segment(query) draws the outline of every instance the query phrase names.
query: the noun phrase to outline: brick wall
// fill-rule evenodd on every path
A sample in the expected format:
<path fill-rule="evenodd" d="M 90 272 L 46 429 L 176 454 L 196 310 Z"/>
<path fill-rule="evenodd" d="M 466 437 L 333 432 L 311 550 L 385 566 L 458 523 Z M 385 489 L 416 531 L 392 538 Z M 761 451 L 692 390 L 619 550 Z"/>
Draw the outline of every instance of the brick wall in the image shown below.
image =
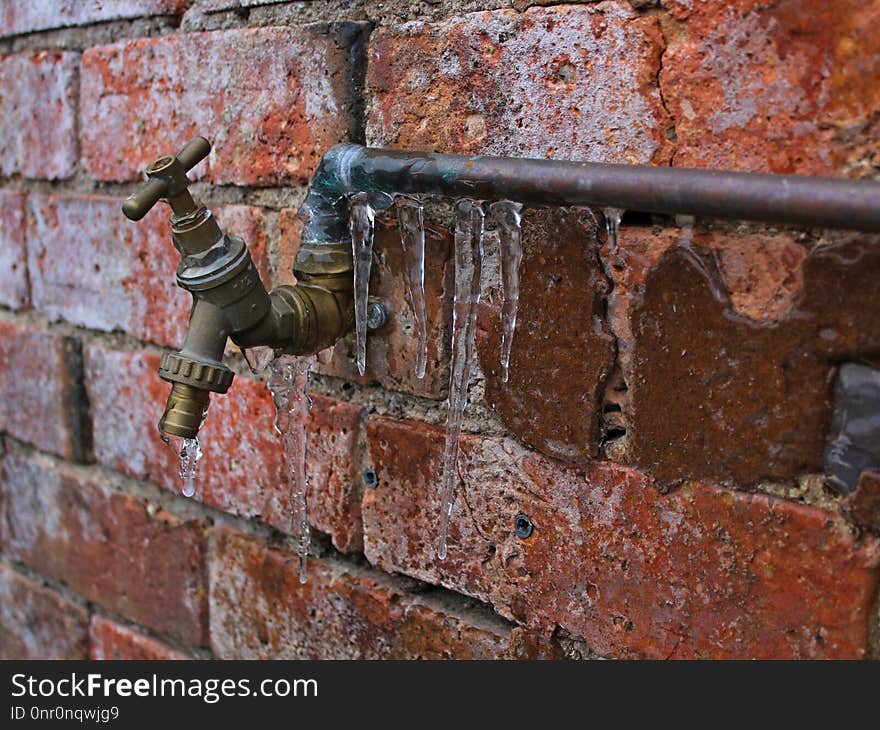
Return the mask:
<path fill-rule="evenodd" d="M 880 346 L 880 248 L 875 237 L 757 226 L 627 215 L 616 250 L 589 211 L 536 209 L 525 212 L 521 304 L 509 384 L 500 380 L 497 270 L 487 265 L 478 339 L 479 370 L 471 388 L 448 559 L 434 559 L 448 361 L 452 241 L 443 204 L 430 208 L 426 281 L 430 342 L 427 377 L 414 379 L 415 352 L 395 222 L 379 220 L 372 290 L 390 302 L 393 322 L 370 339 L 367 376 L 358 376 L 346 341 L 311 379 L 309 462 L 314 557 L 307 585 L 300 585 L 285 507 L 287 487 L 266 384 L 248 374 L 234 347 L 226 359 L 240 373 L 228 397 L 215 398 L 204 432 L 205 455 L 195 500 L 179 497 L 173 460 L 154 430 L 169 387 L 155 376 L 160 348 L 180 345 L 188 300 L 172 283 L 176 263 L 163 210 L 131 225 L 118 210 L 148 161 L 202 132 L 216 143 L 193 188 L 229 230 L 245 237 L 267 282 L 288 282 L 300 232 L 294 213 L 317 161 L 329 145 L 346 140 L 401 148 L 877 178 L 880 162 L 880 0 L 615 0 L 561 4 L 497 0 L 410 3 L 399 0 L 164 0 L 0 2 L 0 657 L 225 658 L 863 657 L 877 654 L 880 545 L 867 516 L 822 486 L 822 456 L 835 368 L 845 360 L 876 362 Z M 512 527 L 518 513 L 529 516 L 535 531 L 523 540 Z"/>

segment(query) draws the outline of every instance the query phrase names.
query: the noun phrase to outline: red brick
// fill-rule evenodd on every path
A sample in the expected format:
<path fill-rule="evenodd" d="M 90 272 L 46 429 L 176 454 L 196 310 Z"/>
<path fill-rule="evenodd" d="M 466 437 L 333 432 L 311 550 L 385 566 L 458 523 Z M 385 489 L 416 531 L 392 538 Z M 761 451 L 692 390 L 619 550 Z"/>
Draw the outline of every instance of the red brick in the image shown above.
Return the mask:
<path fill-rule="evenodd" d="M 880 37 L 876 31 L 880 18 L 880 4 L 874 0 L 783 0 L 769 4 L 760 0 L 738 0 L 722 4 L 709 0 L 663 0 L 680 24 L 662 61 L 661 87 L 675 122 L 677 138 L 676 165 L 785 173 L 823 174 L 840 173 L 863 175 L 878 166 L 876 110 L 880 104 Z"/>
<path fill-rule="evenodd" d="M 618 337 L 621 371 L 627 389 L 621 404 L 626 426 L 625 460 L 645 470 L 665 488 L 687 478 L 748 488 L 765 479 L 793 480 L 806 472 L 822 472 L 826 430 L 832 406 L 831 377 L 838 362 L 869 357 L 880 347 L 880 298 L 873 283 L 880 272 L 879 237 L 848 234 L 828 235 L 822 245 L 802 246 L 782 236 L 731 237 L 698 231 L 676 246 L 680 232 L 632 229 L 622 232 L 619 255 L 610 261 L 615 281 L 610 310 L 613 328 Z"/>
<path fill-rule="evenodd" d="M 528 210 L 523 217 L 524 258 L 520 268 L 520 300 L 507 384 L 502 381 L 500 362 L 500 306 L 494 302 L 485 304 L 479 320 L 478 354 L 486 380 L 485 400 L 492 406 L 519 441 L 557 458 L 575 461 L 593 457 L 597 452 L 604 386 L 614 361 L 615 343 L 605 319 L 605 300 L 609 287 L 600 267 L 595 220 L 576 210 L 541 210 Z"/>
<path fill-rule="evenodd" d="M 89 658 L 96 660 L 183 660 L 191 658 L 160 641 L 105 617 L 96 614 L 92 616 L 89 629 L 90 647 Z"/>
<path fill-rule="evenodd" d="M 29 304 L 29 291 L 26 248 L 25 241 L 25 196 L 19 193 L 10 191 L 0 191 L 0 304 L 15 309 L 26 309 Z"/>
<path fill-rule="evenodd" d="M 45 457 L 9 453 L 3 461 L 3 549 L 11 557 L 52 578 L 65 582 L 78 594 L 147 627 L 171 636 L 184 643 L 196 645 L 206 642 L 207 605 L 206 601 L 204 539 L 200 523 L 185 521 L 143 501 L 117 491 L 77 468 L 53 462 Z"/>
<path fill-rule="evenodd" d="M 671 150 L 663 132 L 668 122 L 657 83 L 663 39 L 655 19 L 637 14 L 628 3 L 611 1 L 596 5 L 571 5 L 515 11 L 478 12 L 438 23 L 412 22 L 375 31 L 371 36 L 368 86 L 374 94 L 368 118 L 367 138 L 371 144 L 451 152 L 634 163 L 665 162 Z"/>
<path fill-rule="evenodd" d="M 104 331 L 121 330 L 141 339 L 174 346 L 181 345 L 185 336 L 192 297 L 174 283 L 180 257 L 172 245 L 167 206 L 159 205 L 138 225 L 128 221 L 121 213 L 121 199 L 95 196 L 56 196 L 32 195 L 28 205 L 28 249 L 34 306 L 50 318 Z M 217 218 L 224 230 L 244 238 L 262 275 L 267 275 L 268 226 L 261 209 L 240 205 L 226 205 L 216 209 Z"/>
<path fill-rule="evenodd" d="M 139 180 L 144 168 L 153 158 L 179 148 L 196 133 L 211 137 L 216 147 L 207 161 L 206 178 L 213 182 L 268 185 L 306 182 L 327 147 L 348 137 L 350 125 L 348 54 L 361 29 L 355 23 L 294 28 L 270 27 L 187 34 L 157 39 L 139 39 L 91 49 L 84 54 L 82 64 L 82 149 L 88 169 L 98 180 Z"/>
<path fill-rule="evenodd" d="M 0 139 L 0 174 L 42 179 L 70 178 L 75 172 L 77 162 L 76 109 L 78 53 L 58 51 L 41 51 L 0 56 L 0 116 L 4 121 Z"/>
<path fill-rule="evenodd" d="M 388 307 L 389 323 L 379 330 L 368 333 L 365 376 L 358 375 L 355 359 L 355 338 L 353 334 L 336 344 L 332 361 L 327 365 L 318 366 L 321 372 L 362 383 L 378 383 L 388 389 L 399 390 L 425 397 L 437 398 L 444 394 L 448 381 L 448 351 L 450 339 L 451 299 L 453 268 L 451 261 L 452 237 L 448 230 L 429 225 L 426 229 L 425 252 L 425 295 L 428 335 L 427 367 L 424 379 L 415 378 L 415 366 L 418 347 L 411 310 L 406 300 L 403 256 L 396 222 L 381 217 L 376 224 L 373 263 L 370 280 L 370 294 L 381 299 Z"/>
<path fill-rule="evenodd" d="M 0 428 L 17 439 L 28 442 L 45 451 L 52 452 L 69 459 L 83 459 L 87 454 L 87 435 L 84 431 L 82 397 L 82 387 L 78 370 L 79 344 L 73 339 L 46 332 L 18 323 L 0 319 Z"/>
<path fill-rule="evenodd" d="M 82 25 L 154 15 L 170 15 L 183 13 L 192 0 L 114 0 L 110 3 L 103 0 L 42 0 L 38 2 L 23 2 L 19 0 L 0 0 L 0 37 L 4 37 L 50 29 Z"/>
<path fill-rule="evenodd" d="M 845 499 L 843 505 L 843 510 L 850 521 L 861 528 L 880 533 L 880 471 L 866 470 L 861 473 L 856 490 Z"/>
<path fill-rule="evenodd" d="M 409 596 L 387 576 L 329 560 L 310 560 L 307 584 L 299 584 L 297 556 L 274 549 L 219 527 L 213 532 L 211 560 L 211 648 L 218 657 L 257 659 L 282 658 L 437 659 L 441 658 L 484 659 L 505 657 L 510 639 L 510 627 L 483 611 L 470 611 L 422 596 Z"/>
<path fill-rule="evenodd" d="M 512 440 L 465 436 L 459 468 L 462 482 L 454 509 L 447 560 L 435 560 L 439 507 L 436 485 L 440 481 L 443 431 L 429 425 L 374 417 L 368 420 L 368 447 L 381 483 L 364 497 L 365 554 L 374 566 L 445 586 L 491 603 L 497 612 L 530 628 L 551 632 L 557 627 L 582 638 L 599 655 L 638 657 L 784 658 L 801 657 L 863 657 L 866 650 L 868 621 L 877 584 L 880 543 L 872 538 L 857 542 L 838 516 L 815 508 L 693 483 L 674 493 L 662 496 L 640 472 L 607 462 L 593 462 L 582 472 L 523 449 Z M 522 541 L 512 529 L 517 513 L 527 514 L 535 527 L 532 536 Z"/>
<path fill-rule="evenodd" d="M 275 412 L 266 384 L 238 375 L 228 394 L 212 396 L 212 404 L 200 437 L 204 454 L 200 464 L 195 498 L 208 505 L 248 518 L 258 517 L 283 530 L 290 530 L 289 488 L 284 468 L 282 446 L 273 425 Z M 175 492 L 180 490 L 175 454 L 160 440 L 156 425 L 161 415 L 170 386 L 157 378 L 158 358 L 157 354 L 109 351 L 96 344 L 86 349 L 86 381 L 94 422 L 95 457 L 100 463 L 139 479 L 147 479 Z M 360 478 L 355 469 L 361 415 L 359 408 L 316 395 L 310 417 L 309 502 L 313 527 L 329 533 L 340 550 L 355 550 L 360 548 Z"/>
<path fill-rule="evenodd" d="M 88 615 L 85 609 L 69 601 L 54 591 L 18 573 L 5 565 L 0 564 L 0 659 L 87 659 L 87 633 Z"/>

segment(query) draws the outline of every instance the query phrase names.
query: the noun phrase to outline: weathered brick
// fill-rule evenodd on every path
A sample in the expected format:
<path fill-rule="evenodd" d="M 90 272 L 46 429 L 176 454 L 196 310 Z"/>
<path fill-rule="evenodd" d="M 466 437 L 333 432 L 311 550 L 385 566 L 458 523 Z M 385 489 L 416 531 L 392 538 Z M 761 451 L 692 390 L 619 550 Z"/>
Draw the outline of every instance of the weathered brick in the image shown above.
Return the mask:
<path fill-rule="evenodd" d="M 507 384 L 502 381 L 499 361 L 500 325 L 499 306 L 492 304 L 483 305 L 478 351 L 482 368 L 486 376 L 486 399 L 520 441 L 559 459 L 580 460 L 594 456 L 598 446 L 598 428 L 605 382 L 612 367 L 615 351 L 613 338 L 604 317 L 606 295 L 609 288 L 600 266 L 595 222 L 588 214 L 574 210 L 532 210 L 525 212 L 522 229 L 524 256 L 520 271 L 520 299 Z"/>
<path fill-rule="evenodd" d="M 0 191 L 0 304 L 15 309 L 26 309 L 29 304 L 29 292 L 25 235 L 25 195 L 12 191 Z"/>
<path fill-rule="evenodd" d="M 79 370 L 79 345 L 75 340 L 10 321 L 0 319 L 0 429 L 21 440 L 69 459 L 84 459 L 87 455 L 90 439 L 84 422 L 82 387 Z"/>
<path fill-rule="evenodd" d="M 668 122 L 657 82 L 663 39 L 655 19 L 637 14 L 628 3 L 612 1 L 594 5 L 566 5 L 550 8 L 532 8 L 522 13 L 511 11 L 478 12 L 438 23 L 412 22 L 377 30 L 371 37 L 368 81 L 373 97 L 368 118 L 367 138 L 371 144 L 452 152 L 635 163 L 666 162 L 671 150 L 664 131 Z"/>
<path fill-rule="evenodd" d="M 861 474 L 856 490 L 845 499 L 843 506 L 843 511 L 852 522 L 861 528 L 880 533 L 880 471 L 865 470 Z"/>
<path fill-rule="evenodd" d="M 185 521 L 136 498 L 121 493 L 69 465 L 54 463 L 46 457 L 9 453 L 3 460 L 3 511 L 2 538 L 5 553 L 43 574 L 68 584 L 76 593 L 130 619 L 188 644 L 199 645 L 206 641 L 207 610 L 205 576 L 204 538 L 201 525 L 195 521 Z"/>
<path fill-rule="evenodd" d="M 464 611 L 423 596 L 414 597 L 404 592 L 389 577 L 329 560 L 310 560 L 307 584 L 299 584 L 297 556 L 274 549 L 219 527 L 213 533 L 211 559 L 211 648 L 221 658 L 313 658 L 484 659 L 505 657 L 510 639 L 510 627 L 483 611 Z"/>
<path fill-rule="evenodd" d="M 880 105 L 880 38 L 876 31 L 880 16 L 880 4 L 874 0 L 784 0 L 772 3 L 755 0 L 737 0 L 720 5 L 712 0 L 663 0 L 680 24 L 670 31 L 671 43 L 663 58 L 661 87 L 674 121 L 677 138 L 675 165 L 788 173 L 821 174 L 838 173 L 863 174 L 880 165 L 876 108 Z"/>
<path fill-rule="evenodd" d="M 445 586 L 491 603 L 499 613 L 533 629 L 553 630 L 555 626 L 583 639 L 599 655 L 661 657 L 862 657 L 866 650 L 868 620 L 877 584 L 880 544 L 872 538 L 857 542 L 837 515 L 802 505 L 693 483 L 664 496 L 640 472 L 608 462 L 592 462 L 581 472 L 524 449 L 511 440 L 470 436 L 463 438 L 459 488 L 450 530 L 449 554 L 444 562 L 435 559 L 439 514 L 438 492 L 444 431 L 424 424 L 373 417 L 368 420 L 368 445 L 381 483 L 364 496 L 365 555 L 374 566 Z M 535 530 L 526 540 L 517 537 L 512 526 L 518 513 L 529 515 Z"/>
<path fill-rule="evenodd" d="M 726 236 L 697 232 L 676 244 L 682 233 L 630 228 L 622 232 L 620 249 L 611 266 L 615 280 L 611 311 L 614 330 L 618 336 L 621 370 L 627 389 L 622 405 L 626 424 L 626 458 L 666 486 L 688 478 L 745 486 L 767 479 L 793 479 L 807 471 L 822 472 L 824 443 L 831 405 L 831 376 L 837 362 L 870 356 L 880 345 L 880 300 L 873 284 L 880 270 L 880 250 L 875 236 L 842 235 L 828 238 L 824 245 L 806 248 L 781 236 L 746 237 L 735 242 Z"/>
<path fill-rule="evenodd" d="M 273 425 L 275 412 L 266 384 L 238 375 L 228 394 L 212 396 L 212 405 L 200 435 L 204 456 L 200 462 L 195 498 L 211 506 L 248 518 L 258 517 L 283 530 L 291 529 L 290 491 L 284 468 L 282 446 Z M 116 352 L 96 344 L 88 347 L 85 355 L 87 388 L 94 418 L 95 456 L 100 463 L 139 479 L 147 479 L 177 493 L 180 489 L 175 454 L 162 442 L 156 428 L 170 387 L 157 377 L 158 356 L 150 353 Z M 360 548 L 360 478 L 356 471 L 356 453 L 361 415 L 359 408 L 315 395 L 310 420 L 308 474 L 310 478 L 309 502 L 312 526 L 329 533 L 340 550 L 355 550 Z"/>
<path fill-rule="evenodd" d="M 373 264 L 370 279 L 370 294 L 381 299 L 387 306 L 390 321 L 382 328 L 368 333 L 366 368 L 364 376 L 359 375 L 356 367 L 354 334 L 336 344 L 332 362 L 318 367 L 322 372 L 363 383 L 379 383 L 385 388 L 403 391 L 426 397 L 438 397 L 445 391 L 448 381 L 449 322 L 451 318 L 451 297 L 453 266 L 451 261 L 452 237 L 448 230 L 430 225 L 426 225 L 425 248 L 425 295 L 428 335 L 428 347 L 426 373 L 424 379 L 418 379 L 415 374 L 418 345 L 412 312 L 405 295 L 405 268 L 397 225 L 388 218 L 380 218 L 376 223 Z"/>
<path fill-rule="evenodd" d="M 91 49 L 82 56 L 82 150 L 89 171 L 100 180 L 138 180 L 146 164 L 161 154 L 176 150 L 196 133 L 212 136 L 215 148 L 207 162 L 206 177 L 213 182 L 268 185 L 307 181 L 319 158 L 330 145 L 345 140 L 351 131 L 352 98 L 350 92 L 349 54 L 364 28 L 355 22 L 294 28 L 270 27 L 177 35 L 159 39 L 139 39 Z"/>
<path fill-rule="evenodd" d="M 190 295 L 175 285 L 175 276 L 180 257 L 172 245 L 167 206 L 156 206 L 138 226 L 123 217 L 120 199 L 101 196 L 59 196 L 31 195 L 28 202 L 28 253 L 34 306 L 50 318 L 105 331 L 121 330 L 141 339 L 174 346 L 181 345 L 185 336 L 191 300 Z M 261 209 L 242 205 L 218 206 L 215 214 L 224 231 L 244 237 L 262 277 L 268 274 L 268 225 Z"/>
<path fill-rule="evenodd" d="M 87 659 L 88 636 L 87 631 L 88 615 L 85 609 L 67 600 L 54 591 L 18 573 L 4 564 L 0 564 L 0 659 Z"/>
<path fill-rule="evenodd" d="M 0 38 L 44 30 L 155 15 L 171 15 L 180 14 L 191 4 L 191 0 L 113 0 L 109 3 L 105 0 L 42 0 L 38 2 L 22 2 L 22 0 L 0 0 Z"/>
<path fill-rule="evenodd" d="M 103 616 L 96 614 L 92 616 L 89 628 L 90 650 L 89 655 L 91 659 L 100 660 L 186 660 L 188 656 L 158 640 Z"/>
<path fill-rule="evenodd" d="M 4 120 L 0 133 L 0 174 L 43 179 L 69 178 L 74 174 L 77 162 L 76 109 L 78 54 L 59 51 L 40 51 L 0 56 L 0 119 Z"/>

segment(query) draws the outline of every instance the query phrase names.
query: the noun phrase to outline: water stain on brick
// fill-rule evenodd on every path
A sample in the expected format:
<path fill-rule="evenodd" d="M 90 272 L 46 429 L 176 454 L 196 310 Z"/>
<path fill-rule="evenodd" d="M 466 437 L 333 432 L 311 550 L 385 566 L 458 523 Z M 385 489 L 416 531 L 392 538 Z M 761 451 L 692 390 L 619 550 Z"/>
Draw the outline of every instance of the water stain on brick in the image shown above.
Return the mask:
<path fill-rule="evenodd" d="M 609 287 L 599 265 L 596 223 L 586 211 L 537 209 L 527 211 L 523 220 L 524 259 L 520 269 L 520 300 L 508 382 L 501 381 L 499 361 L 500 324 L 496 307 L 484 306 L 479 352 L 481 366 L 486 376 L 486 399 L 520 441 L 558 458 L 577 461 L 596 455 L 602 392 L 614 360 L 614 339 L 606 322 L 604 299 Z"/>
<path fill-rule="evenodd" d="M 875 354 L 880 346 L 880 296 L 875 285 L 880 267 L 880 252 L 876 237 L 847 235 L 810 251 L 803 260 L 803 286 L 792 309 L 779 320 L 757 322 L 734 312 L 714 251 L 683 244 L 668 249 L 650 269 L 629 307 L 631 335 L 625 373 L 630 395 L 628 414 L 628 458 L 666 486 L 690 478 L 746 486 L 765 478 L 789 479 L 807 471 L 822 471 L 824 440 L 830 409 L 830 383 L 835 362 Z"/>

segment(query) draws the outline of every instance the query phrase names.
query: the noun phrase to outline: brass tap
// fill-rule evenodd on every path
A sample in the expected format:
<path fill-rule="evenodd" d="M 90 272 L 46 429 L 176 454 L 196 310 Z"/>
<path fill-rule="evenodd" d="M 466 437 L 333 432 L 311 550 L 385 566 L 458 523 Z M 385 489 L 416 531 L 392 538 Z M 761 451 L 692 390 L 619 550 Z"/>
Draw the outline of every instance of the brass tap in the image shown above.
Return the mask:
<path fill-rule="evenodd" d="M 187 172 L 210 153 L 211 145 L 204 137 L 195 137 L 175 156 L 162 156 L 146 167 L 147 183 L 123 203 L 123 214 L 137 222 L 160 200 L 165 200 L 172 209 L 171 224 L 173 244 L 182 257 L 176 276 L 178 285 L 193 294 L 189 328 L 183 347 L 177 352 L 162 355 L 158 376 L 173 384 L 159 427 L 161 431 L 186 438 L 195 438 L 208 406 L 211 392 L 226 393 L 235 374 L 222 362 L 227 337 L 241 347 L 268 346 L 282 353 L 309 355 L 326 348 L 350 331 L 353 325 L 352 272 L 351 250 L 346 242 L 324 244 L 310 253 L 307 246 L 299 253 L 294 270 L 299 283 L 295 286 L 282 286 L 269 294 L 261 280 L 243 239 L 223 232 L 209 210 L 189 194 Z"/>

